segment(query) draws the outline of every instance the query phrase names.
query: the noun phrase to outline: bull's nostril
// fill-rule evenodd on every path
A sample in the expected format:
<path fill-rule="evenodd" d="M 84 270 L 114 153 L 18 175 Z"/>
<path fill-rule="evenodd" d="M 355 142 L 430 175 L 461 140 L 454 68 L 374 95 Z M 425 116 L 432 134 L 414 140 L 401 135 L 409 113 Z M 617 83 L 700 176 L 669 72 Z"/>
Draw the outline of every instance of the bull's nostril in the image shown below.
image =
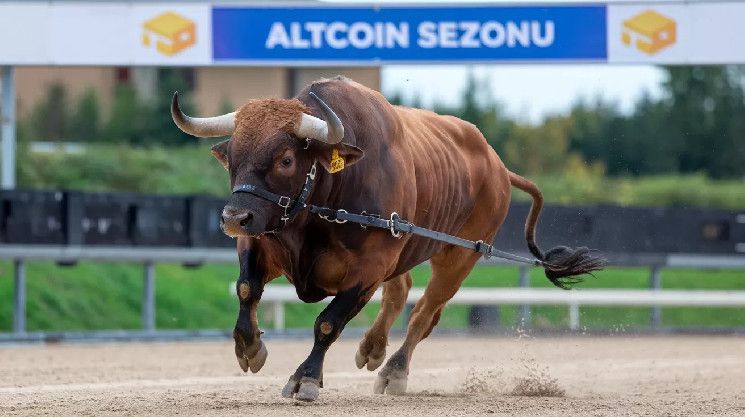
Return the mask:
<path fill-rule="evenodd" d="M 247 213 L 243 219 L 239 223 L 241 227 L 244 227 L 248 225 L 252 219 L 253 215 L 251 213 Z"/>

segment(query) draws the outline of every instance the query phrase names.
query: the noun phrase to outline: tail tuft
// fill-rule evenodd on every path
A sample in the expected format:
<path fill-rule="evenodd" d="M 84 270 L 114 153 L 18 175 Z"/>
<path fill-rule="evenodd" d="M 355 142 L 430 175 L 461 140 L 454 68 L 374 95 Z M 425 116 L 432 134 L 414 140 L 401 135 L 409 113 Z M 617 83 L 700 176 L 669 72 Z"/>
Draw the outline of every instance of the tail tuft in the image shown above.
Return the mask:
<path fill-rule="evenodd" d="M 563 289 L 571 289 L 572 285 L 579 283 L 583 281 L 582 274 L 590 274 L 594 271 L 602 270 L 607 264 L 607 260 L 603 256 L 594 254 L 592 250 L 585 247 L 581 247 L 574 249 L 564 246 L 557 246 L 545 253 L 543 260 L 543 264 L 547 278 L 556 286 Z"/>

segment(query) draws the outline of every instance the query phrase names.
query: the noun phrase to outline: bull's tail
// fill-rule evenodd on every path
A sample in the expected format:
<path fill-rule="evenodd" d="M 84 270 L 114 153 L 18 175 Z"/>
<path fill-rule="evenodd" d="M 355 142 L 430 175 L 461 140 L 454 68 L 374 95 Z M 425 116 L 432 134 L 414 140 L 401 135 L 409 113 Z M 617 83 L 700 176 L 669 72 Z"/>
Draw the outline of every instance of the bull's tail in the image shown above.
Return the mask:
<path fill-rule="evenodd" d="M 581 275 L 590 273 L 604 268 L 607 262 L 604 258 L 586 247 L 572 248 L 564 246 L 558 246 L 551 249 L 544 254 L 536 244 L 535 235 L 536 227 L 543 205 L 543 198 L 542 194 L 536 185 L 527 179 L 509 171 L 511 185 L 531 195 L 533 201 L 525 225 L 525 236 L 529 250 L 537 259 L 541 261 L 548 279 L 555 285 L 563 289 L 569 289 L 571 285 L 582 281 Z"/>

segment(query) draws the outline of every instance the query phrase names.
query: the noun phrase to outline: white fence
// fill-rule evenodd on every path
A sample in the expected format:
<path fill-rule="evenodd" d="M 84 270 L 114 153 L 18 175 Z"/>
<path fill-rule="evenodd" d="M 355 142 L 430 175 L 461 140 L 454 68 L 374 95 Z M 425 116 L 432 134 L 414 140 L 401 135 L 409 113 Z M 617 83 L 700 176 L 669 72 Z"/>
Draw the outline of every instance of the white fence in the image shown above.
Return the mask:
<path fill-rule="evenodd" d="M 449 304 L 472 305 L 567 305 L 569 309 L 569 325 L 572 330 L 580 329 L 580 319 L 579 308 L 583 305 L 624 306 L 686 306 L 709 307 L 745 307 L 745 291 L 658 290 L 645 290 L 605 289 L 587 290 L 577 289 L 569 291 L 550 288 L 461 288 L 451 300 Z M 262 303 L 269 303 L 272 309 L 274 330 L 280 331 L 284 329 L 284 310 L 285 304 L 299 301 L 293 286 L 272 286 L 271 284 L 266 287 L 262 296 Z M 423 296 L 424 288 L 411 288 L 407 302 L 413 304 Z M 380 302 L 382 294 L 380 290 L 373 297 L 372 302 Z M 231 291 L 235 291 L 231 285 Z"/>
<path fill-rule="evenodd" d="M 727 268 L 745 271 L 745 255 L 658 254 L 609 254 L 611 264 L 619 266 L 650 266 L 650 290 L 586 290 L 580 289 L 569 291 L 529 288 L 529 266 L 518 266 L 518 278 L 521 288 L 462 288 L 451 301 L 452 304 L 471 305 L 520 305 L 520 320 L 528 318 L 528 305 L 567 305 L 569 309 L 570 327 L 577 330 L 580 325 L 579 306 L 584 305 L 652 306 L 651 324 L 654 328 L 661 324 L 661 306 L 720 306 L 745 307 L 745 291 L 683 291 L 661 290 L 661 270 L 667 267 L 713 269 Z M 206 263 L 234 263 L 238 261 L 235 250 L 226 248 L 175 248 L 131 247 L 35 245 L 0 244 L 0 259 L 14 260 L 13 333 L 0 333 L 0 340 L 42 340 L 51 334 L 43 331 L 32 333 L 26 332 L 26 261 L 51 260 L 64 265 L 86 260 L 102 262 L 135 262 L 143 264 L 142 331 L 95 332 L 83 334 L 75 332 L 60 332 L 52 335 L 61 338 L 93 339 L 100 334 L 103 338 L 149 337 L 176 338 L 204 334 L 211 336 L 217 333 L 211 330 L 173 332 L 157 330 L 155 316 L 155 264 L 161 262 L 176 262 L 194 266 Z M 293 287 L 269 284 L 262 298 L 264 303 L 270 303 L 275 318 L 274 327 L 278 330 L 284 329 L 284 306 L 289 302 L 299 302 Z M 407 302 L 414 303 L 423 295 L 423 288 L 412 288 Z M 506 261 L 493 258 L 479 263 L 494 265 L 511 265 Z M 230 293 L 236 293 L 232 283 Z M 380 300 L 379 292 L 373 300 Z"/>

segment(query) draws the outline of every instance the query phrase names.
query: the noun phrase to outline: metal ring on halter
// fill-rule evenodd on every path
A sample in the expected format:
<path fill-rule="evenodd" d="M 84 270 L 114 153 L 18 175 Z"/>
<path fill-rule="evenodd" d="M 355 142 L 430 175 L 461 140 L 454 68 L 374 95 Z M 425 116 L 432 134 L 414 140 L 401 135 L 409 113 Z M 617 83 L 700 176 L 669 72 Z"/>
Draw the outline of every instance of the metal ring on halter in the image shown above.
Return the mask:
<path fill-rule="evenodd" d="M 396 222 L 400 217 L 397 212 L 392 212 L 389 222 L 390 224 L 390 229 L 392 236 L 396 238 L 400 238 L 401 237 L 401 233 L 395 230 L 395 226 Z"/>
<path fill-rule="evenodd" d="M 306 143 L 304 147 L 302 148 L 305 150 L 306 150 L 310 147 L 311 141 L 311 139 L 310 138 L 306 138 Z"/>
<path fill-rule="evenodd" d="M 348 213 L 347 211 L 343 209 L 339 209 L 338 211 L 337 209 L 337 218 L 333 221 L 339 224 L 342 224 L 347 222 L 347 220 L 339 220 L 338 218 L 338 214 L 343 213 Z"/>
<path fill-rule="evenodd" d="M 307 175 L 311 180 L 314 180 L 316 175 L 316 169 L 317 171 L 315 160 L 310 170 Z"/>
<path fill-rule="evenodd" d="M 491 256 L 491 254 L 489 250 L 490 248 L 483 240 L 479 240 L 475 242 L 476 244 L 476 252 L 478 252 L 482 254 L 482 255 L 485 259 L 489 259 Z"/>
<path fill-rule="evenodd" d="M 280 196 L 280 197 L 277 203 L 280 207 L 282 207 L 286 209 L 291 205 L 292 201 L 289 197 L 285 196 Z"/>

